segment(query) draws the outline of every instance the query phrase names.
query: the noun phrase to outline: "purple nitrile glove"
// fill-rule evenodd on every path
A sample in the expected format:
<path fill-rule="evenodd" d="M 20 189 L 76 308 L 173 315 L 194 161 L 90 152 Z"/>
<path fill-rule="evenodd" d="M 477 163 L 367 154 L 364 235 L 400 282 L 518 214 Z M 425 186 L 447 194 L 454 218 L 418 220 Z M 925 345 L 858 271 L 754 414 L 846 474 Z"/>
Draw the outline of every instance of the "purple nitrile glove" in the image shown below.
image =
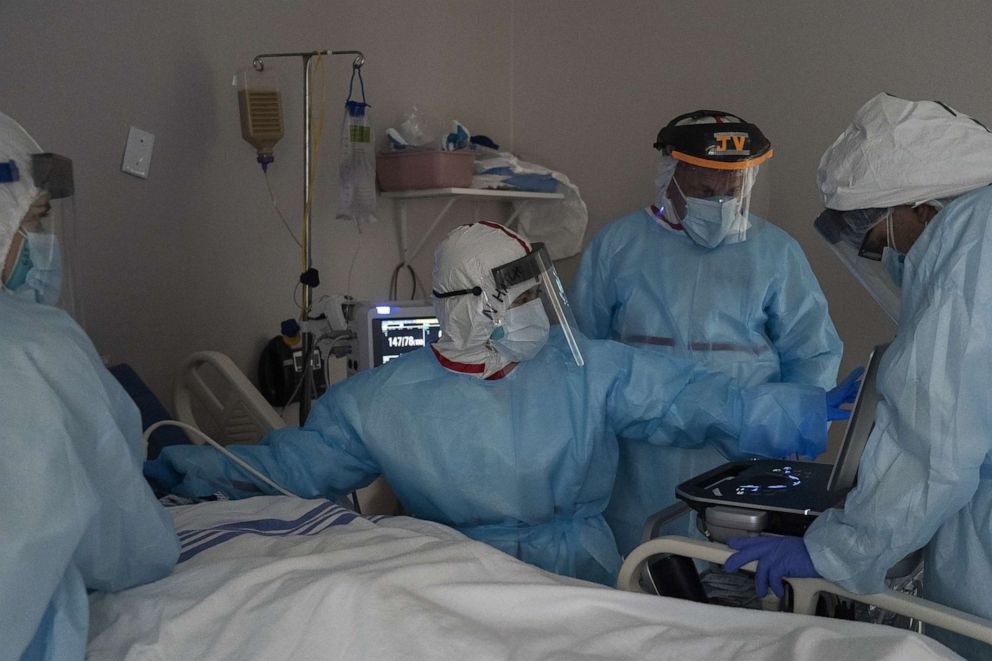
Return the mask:
<path fill-rule="evenodd" d="M 808 578 L 819 577 L 801 537 L 760 535 L 755 537 L 731 538 L 727 544 L 738 552 L 728 558 L 724 565 L 725 572 L 734 572 L 754 559 L 758 564 L 755 580 L 756 593 L 760 597 L 765 597 L 770 586 L 773 593 L 781 599 L 784 595 L 783 577 Z"/>

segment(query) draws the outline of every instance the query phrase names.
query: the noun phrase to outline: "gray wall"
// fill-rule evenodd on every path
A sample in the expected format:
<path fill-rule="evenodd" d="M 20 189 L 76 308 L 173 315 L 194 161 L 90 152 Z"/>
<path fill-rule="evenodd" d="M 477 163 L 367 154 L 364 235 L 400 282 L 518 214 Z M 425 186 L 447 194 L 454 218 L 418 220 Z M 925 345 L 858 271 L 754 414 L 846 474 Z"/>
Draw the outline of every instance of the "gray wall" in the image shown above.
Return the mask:
<path fill-rule="evenodd" d="M 590 210 L 589 238 L 608 221 L 653 200 L 654 137 L 672 116 L 702 107 L 731 110 L 758 124 L 773 142 L 776 156 L 763 166 L 761 179 L 768 192 L 756 208 L 800 240 L 826 293 L 834 321 L 846 346 L 842 373 L 863 362 L 873 344 L 892 338 L 895 328 L 853 278 L 844 271 L 815 234 L 811 224 L 821 207 L 814 178 L 819 158 L 865 101 L 882 90 L 912 99 L 938 99 L 989 124 L 992 115 L 992 3 L 983 1 L 869 0 L 863 1 L 699 0 L 692 2 L 574 2 L 559 0 L 514 5 L 513 114 L 517 148 L 531 152 L 532 159 L 566 171 L 582 191 Z M 568 275 L 575 271 L 577 258 L 559 266 Z M 843 428 L 835 426 L 832 438 L 835 445 Z"/>
<path fill-rule="evenodd" d="M 847 349 L 844 370 L 862 360 L 871 344 L 889 337 L 895 329 L 820 245 L 810 226 L 819 206 L 814 176 L 818 158 L 864 101 L 881 90 L 913 98 L 937 98 L 981 119 L 992 120 L 992 5 L 982 1 L 776 2 L 772 0 L 669 2 L 516 1 L 132 2 L 102 0 L 90 3 L 6 1 L 0 5 L 0 109 L 19 119 L 42 144 L 76 159 L 78 183 L 77 217 L 85 231 L 78 247 L 87 328 L 101 352 L 131 363 L 164 395 L 180 358 L 194 349 L 220 348 L 250 372 L 260 347 L 294 311 L 292 290 L 298 268 L 295 248 L 271 209 L 251 148 L 241 141 L 231 77 L 259 52 L 325 47 L 362 49 L 368 58 L 365 74 L 376 128 L 391 126 L 412 103 L 428 104 L 441 118 L 453 118 L 517 151 L 523 158 L 562 170 L 580 186 L 590 211 L 589 238 L 610 219 L 652 200 L 653 135 L 673 115 L 702 106 L 731 110 L 760 125 L 775 144 L 776 155 L 763 171 L 765 192 L 758 206 L 801 241 L 822 283 Z M 325 292 L 343 291 L 358 238 L 354 228 L 334 220 L 337 128 L 349 70 L 347 58 L 337 58 L 330 67 L 328 148 L 325 152 L 315 213 L 315 253 Z M 281 205 L 295 218 L 300 207 L 300 67 L 287 61 L 282 67 L 288 135 L 278 147 L 272 178 Z M 358 297 L 383 297 L 397 255 L 391 205 L 381 204 L 382 222 L 365 231 L 350 291 Z M 143 182 L 118 171 L 126 130 L 132 124 L 157 135 L 150 177 Z M 460 220 L 501 211 L 462 202 L 443 230 Z M 412 216 L 422 226 L 436 205 L 424 201 Z M 422 276 L 430 275 L 429 249 L 416 262 Z M 575 259 L 561 265 L 567 276 L 574 272 Z"/>
<path fill-rule="evenodd" d="M 79 290 L 84 303 L 86 327 L 99 350 L 113 362 L 128 361 L 168 402 L 172 378 L 181 359 L 193 350 L 216 349 L 226 352 L 253 377 L 259 349 L 279 330 L 279 321 L 295 316 L 294 285 L 300 270 L 298 251 L 273 210 L 253 149 L 241 139 L 233 75 L 258 53 L 326 48 L 363 50 L 368 60 L 363 72 L 376 127 L 392 126 L 411 103 L 429 104 L 440 117 L 456 117 L 477 132 L 502 137 L 511 134 L 511 6 L 483 1 L 416 3 L 378 1 L 244 2 L 149 1 L 34 2 L 22 1 L 0 3 L 0 110 L 18 119 L 42 146 L 73 157 L 77 176 L 76 214 L 81 228 Z M 340 57 L 331 61 L 326 131 L 314 211 L 314 259 L 326 293 L 344 291 L 359 238 L 354 226 L 335 219 L 339 130 L 352 58 Z M 296 58 L 269 65 L 281 74 L 286 130 L 269 173 L 277 199 L 294 226 L 302 208 L 302 66 Z M 382 205 L 383 221 L 363 232 L 350 292 L 358 298 L 385 297 L 391 272 L 398 259 L 391 205 Z M 141 180 L 119 171 L 129 124 L 156 135 L 149 179 Z M 430 280 L 430 248 L 417 261 L 419 273 Z M 433 205 L 429 202 L 417 204 L 414 218 L 423 221 Z"/>

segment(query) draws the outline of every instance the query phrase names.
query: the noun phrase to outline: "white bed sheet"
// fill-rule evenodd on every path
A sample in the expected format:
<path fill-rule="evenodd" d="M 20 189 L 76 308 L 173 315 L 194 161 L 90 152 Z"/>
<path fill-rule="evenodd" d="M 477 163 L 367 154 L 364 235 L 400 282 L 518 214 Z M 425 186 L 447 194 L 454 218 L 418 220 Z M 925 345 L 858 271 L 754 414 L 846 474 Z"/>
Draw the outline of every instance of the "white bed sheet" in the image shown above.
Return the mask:
<path fill-rule="evenodd" d="M 327 502 L 278 496 L 170 508 L 183 543 L 183 559 L 171 576 L 155 583 L 114 594 L 92 594 L 88 659 L 640 659 L 920 659 L 957 658 L 931 639 L 897 629 L 843 621 L 720 607 L 618 591 L 546 573 L 440 525 L 402 517 L 368 520 Z"/>

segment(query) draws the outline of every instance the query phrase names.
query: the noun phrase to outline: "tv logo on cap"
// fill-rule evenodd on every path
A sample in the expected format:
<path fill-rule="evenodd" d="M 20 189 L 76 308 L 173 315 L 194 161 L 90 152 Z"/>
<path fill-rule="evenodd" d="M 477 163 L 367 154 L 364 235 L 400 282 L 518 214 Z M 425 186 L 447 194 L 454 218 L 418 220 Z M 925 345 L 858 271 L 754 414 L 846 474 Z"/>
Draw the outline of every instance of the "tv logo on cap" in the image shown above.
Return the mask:
<path fill-rule="evenodd" d="M 750 150 L 745 148 L 748 144 L 749 136 L 747 133 L 739 132 L 723 132 L 721 133 L 715 133 L 714 137 L 717 142 L 709 151 L 711 155 L 723 156 L 738 155 L 750 155 Z"/>

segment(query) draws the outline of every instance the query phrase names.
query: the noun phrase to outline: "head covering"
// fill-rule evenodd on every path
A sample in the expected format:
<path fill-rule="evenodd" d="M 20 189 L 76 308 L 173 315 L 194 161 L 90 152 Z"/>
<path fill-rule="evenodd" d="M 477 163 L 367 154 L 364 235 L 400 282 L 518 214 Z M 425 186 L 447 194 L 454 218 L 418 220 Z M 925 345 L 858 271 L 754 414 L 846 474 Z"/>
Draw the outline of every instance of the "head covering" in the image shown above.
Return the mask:
<path fill-rule="evenodd" d="M 725 111 L 698 110 L 673 118 L 658 134 L 654 146 L 659 152 L 655 176 L 655 213 L 672 229 L 686 232 L 695 243 L 707 248 L 745 240 L 750 226 L 749 216 L 751 193 L 761 163 L 774 156 L 770 143 L 757 126 Z M 675 181 L 674 198 L 668 186 Z"/>
<path fill-rule="evenodd" d="M 489 340 L 493 331 L 513 300 L 522 292 L 533 286 L 534 282 L 521 283 L 501 294 L 494 278 L 492 270 L 531 253 L 532 245 L 522 235 L 496 223 L 483 221 L 456 227 L 435 250 L 432 284 L 434 293 L 433 304 L 441 326 L 442 336 L 433 346 L 447 361 L 442 363 L 449 369 L 471 373 L 484 378 L 500 370 L 511 362 L 493 347 Z M 466 292 L 461 295 L 453 295 L 454 292 Z"/>
<path fill-rule="evenodd" d="M 735 115 L 723 111 L 697 110 L 674 118 L 659 132 L 654 145 L 655 149 L 666 153 L 681 161 L 701 167 L 724 170 L 741 170 L 753 167 L 772 157 L 773 153 L 770 143 L 759 128 Z"/>
<path fill-rule="evenodd" d="M 825 207 L 839 211 L 889 207 L 950 197 L 992 183 L 992 133 L 981 123 L 939 102 L 927 101 L 914 102 L 883 93 L 869 100 L 856 114 L 850 125 L 822 155 L 817 174 L 817 181 Z"/>
<path fill-rule="evenodd" d="M 0 266 L 6 258 L 16 231 L 31 205 L 43 191 L 35 185 L 32 173 L 32 155 L 42 152 L 40 147 L 21 125 L 7 115 L 0 113 Z"/>

